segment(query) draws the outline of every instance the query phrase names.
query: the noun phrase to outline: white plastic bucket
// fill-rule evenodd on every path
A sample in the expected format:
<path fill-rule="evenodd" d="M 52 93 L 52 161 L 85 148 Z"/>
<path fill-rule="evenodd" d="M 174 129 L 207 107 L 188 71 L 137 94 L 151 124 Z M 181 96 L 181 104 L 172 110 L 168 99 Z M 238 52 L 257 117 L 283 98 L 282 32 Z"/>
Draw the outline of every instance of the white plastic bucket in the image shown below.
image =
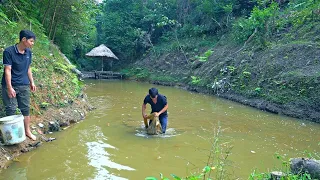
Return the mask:
<path fill-rule="evenodd" d="M 0 140 L 1 140 L 3 144 L 8 145 L 16 144 L 22 142 L 26 139 L 25 133 L 24 122 L 24 117 L 21 115 L 11 115 L 13 116 L 8 116 L 1 118 L 0 119 Z"/>

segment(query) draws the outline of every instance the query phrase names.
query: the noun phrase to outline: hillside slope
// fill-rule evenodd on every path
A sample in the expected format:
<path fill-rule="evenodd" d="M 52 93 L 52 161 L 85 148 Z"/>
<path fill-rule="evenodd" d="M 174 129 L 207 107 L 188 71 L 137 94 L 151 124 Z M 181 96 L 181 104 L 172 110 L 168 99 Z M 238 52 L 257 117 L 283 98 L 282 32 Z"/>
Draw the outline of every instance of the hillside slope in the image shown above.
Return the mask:
<path fill-rule="evenodd" d="M 37 142 L 33 141 L 27 138 L 24 142 L 10 146 L 4 146 L 0 143 L 0 171 L 3 168 L 7 168 L 9 162 L 14 159 L 22 153 L 30 151 L 38 147 L 44 142 L 50 142 L 46 136 L 46 135 L 41 134 L 50 131 L 61 131 L 63 126 L 68 126 L 73 123 L 83 120 L 87 112 L 91 108 L 86 100 L 86 96 L 82 92 L 83 83 L 78 80 L 77 74 L 72 72 L 73 67 L 66 61 L 58 48 L 47 39 L 40 23 L 35 22 L 25 23 L 24 21 L 14 22 L 9 20 L 5 15 L 0 13 L 0 58 L 2 61 L 3 52 L 5 48 L 19 42 L 19 37 L 18 36 L 21 29 L 30 29 L 35 33 L 36 37 L 35 45 L 32 50 L 33 56 L 32 69 L 35 83 L 37 87 L 37 91 L 31 95 L 31 125 L 33 132 L 37 137 Z M 0 117 L 4 117 L 5 115 L 3 103 L 0 100 Z M 3 66 L 1 66 L 0 73 L 0 78 L 2 78 L 3 72 Z M 42 126 L 39 125 L 40 122 Z"/>
<path fill-rule="evenodd" d="M 193 91 L 219 95 L 219 96 L 239 102 L 271 112 L 309 120 L 320 123 L 320 22 L 306 23 L 298 28 L 286 29 L 286 31 L 274 34 L 265 46 L 258 45 L 253 41 L 248 42 L 245 47 L 243 44 L 234 44 L 230 38 L 230 34 L 225 34 L 217 39 L 206 37 L 205 44 L 203 38 L 195 39 L 183 39 L 180 43 L 184 47 L 184 51 L 177 50 L 173 51 L 158 51 L 156 49 L 148 53 L 142 60 L 135 63 L 132 68 L 125 71 L 128 75 L 137 79 L 165 85 L 178 85 Z M 163 47 L 171 47 L 175 42 L 157 45 Z"/>
<path fill-rule="evenodd" d="M 32 24 L 23 22 L 13 22 L 5 18 L 5 15 L 0 17 L 0 36 L 2 37 L 0 40 L 0 58 L 2 61 L 3 51 L 5 48 L 19 42 L 19 33 L 21 29 L 31 29 L 36 35 L 36 39 L 35 44 L 32 50 L 33 52 L 33 61 L 31 65 L 35 82 L 38 88 L 37 92 L 32 94 L 31 101 L 31 111 L 32 115 L 38 115 L 49 106 L 58 107 L 63 107 L 73 102 L 81 92 L 81 83 L 78 79 L 76 74 L 71 71 L 73 67 L 68 64 L 61 55 L 59 49 L 49 41 L 45 35 L 41 25 L 37 23 Z M 4 117 L 4 111 L 2 101 L 0 102 L 0 115 Z M 0 74 L 0 78 L 2 78 L 3 72 L 3 67 L 1 67 Z"/>

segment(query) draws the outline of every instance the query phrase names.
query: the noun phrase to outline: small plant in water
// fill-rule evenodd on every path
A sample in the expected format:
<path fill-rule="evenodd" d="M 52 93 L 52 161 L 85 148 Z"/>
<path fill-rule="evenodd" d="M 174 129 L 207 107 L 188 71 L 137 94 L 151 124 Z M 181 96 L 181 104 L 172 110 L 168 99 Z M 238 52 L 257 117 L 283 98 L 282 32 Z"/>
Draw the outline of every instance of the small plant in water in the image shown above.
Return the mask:
<path fill-rule="evenodd" d="M 214 179 L 221 180 L 228 179 L 226 175 L 226 165 L 228 165 L 227 160 L 231 152 L 232 146 L 230 146 L 228 142 L 224 142 L 223 145 L 220 141 L 221 131 L 221 126 L 217 126 L 219 128 L 214 130 L 214 136 L 212 136 L 212 134 L 208 129 L 208 134 L 212 137 L 208 138 L 211 144 L 211 149 L 209 150 L 209 154 L 206 166 L 203 168 L 201 172 L 196 173 L 192 173 L 192 174 L 185 177 L 181 177 L 171 173 L 171 178 L 172 176 L 174 180 L 210 180 Z M 164 177 L 162 173 L 160 173 L 160 180 L 171 180 L 167 177 Z M 157 178 L 155 177 L 146 177 L 145 180 L 157 180 Z"/>
<path fill-rule="evenodd" d="M 180 177 L 173 174 L 170 175 L 176 180 L 196 180 L 205 179 L 205 175 L 207 175 L 210 171 L 215 169 L 215 167 L 213 167 L 205 166 L 200 174 L 196 175 L 187 176 L 186 178 L 180 178 Z M 171 180 L 168 178 L 166 176 L 165 178 L 161 172 L 160 175 L 161 180 Z M 157 180 L 157 178 L 153 177 L 149 177 L 145 178 L 145 180 Z M 210 179 L 209 177 L 208 180 Z"/>

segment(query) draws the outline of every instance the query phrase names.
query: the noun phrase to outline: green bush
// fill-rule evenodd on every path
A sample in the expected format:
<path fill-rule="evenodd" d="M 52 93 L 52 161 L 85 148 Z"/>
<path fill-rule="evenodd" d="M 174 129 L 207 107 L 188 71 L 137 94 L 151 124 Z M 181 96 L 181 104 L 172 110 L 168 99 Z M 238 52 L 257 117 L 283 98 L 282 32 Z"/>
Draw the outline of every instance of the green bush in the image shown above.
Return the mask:
<path fill-rule="evenodd" d="M 209 49 L 210 50 L 208 50 L 201 56 L 196 56 L 195 58 L 199 60 L 201 62 L 206 62 L 208 59 L 213 53 L 213 51 Z"/>
<path fill-rule="evenodd" d="M 241 43 L 245 41 L 253 34 L 255 30 L 257 30 L 258 36 L 257 36 L 260 41 L 265 41 L 266 37 L 265 36 L 272 33 L 272 29 L 274 28 L 274 22 L 279 12 L 279 8 L 277 3 L 273 2 L 266 8 L 264 8 L 254 7 L 249 18 L 239 18 L 237 22 L 233 24 L 232 32 L 233 38 L 235 41 Z M 272 27 L 271 28 L 267 28 L 266 29 L 267 25 Z"/>

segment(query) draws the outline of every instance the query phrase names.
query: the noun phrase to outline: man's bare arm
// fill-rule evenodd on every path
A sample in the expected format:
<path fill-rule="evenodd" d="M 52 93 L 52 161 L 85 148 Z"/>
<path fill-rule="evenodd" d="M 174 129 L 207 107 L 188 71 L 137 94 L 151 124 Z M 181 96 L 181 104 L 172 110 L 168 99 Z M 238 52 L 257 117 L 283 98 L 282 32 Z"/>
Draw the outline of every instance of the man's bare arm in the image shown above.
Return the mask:
<path fill-rule="evenodd" d="M 32 72 L 31 68 L 29 65 L 28 72 L 28 77 L 30 84 L 30 88 L 32 92 L 36 91 L 36 87 L 34 83 Z"/>
<path fill-rule="evenodd" d="M 16 93 L 12 86 L 11 81 L 12 78 L 11 73 L 11 68 L 13 67 L 9 66 L 5 66 L 4 70 L 5 74 L 5 79 L 8 92 L 9 99 L 10 98 L 16 97 Z"/>

